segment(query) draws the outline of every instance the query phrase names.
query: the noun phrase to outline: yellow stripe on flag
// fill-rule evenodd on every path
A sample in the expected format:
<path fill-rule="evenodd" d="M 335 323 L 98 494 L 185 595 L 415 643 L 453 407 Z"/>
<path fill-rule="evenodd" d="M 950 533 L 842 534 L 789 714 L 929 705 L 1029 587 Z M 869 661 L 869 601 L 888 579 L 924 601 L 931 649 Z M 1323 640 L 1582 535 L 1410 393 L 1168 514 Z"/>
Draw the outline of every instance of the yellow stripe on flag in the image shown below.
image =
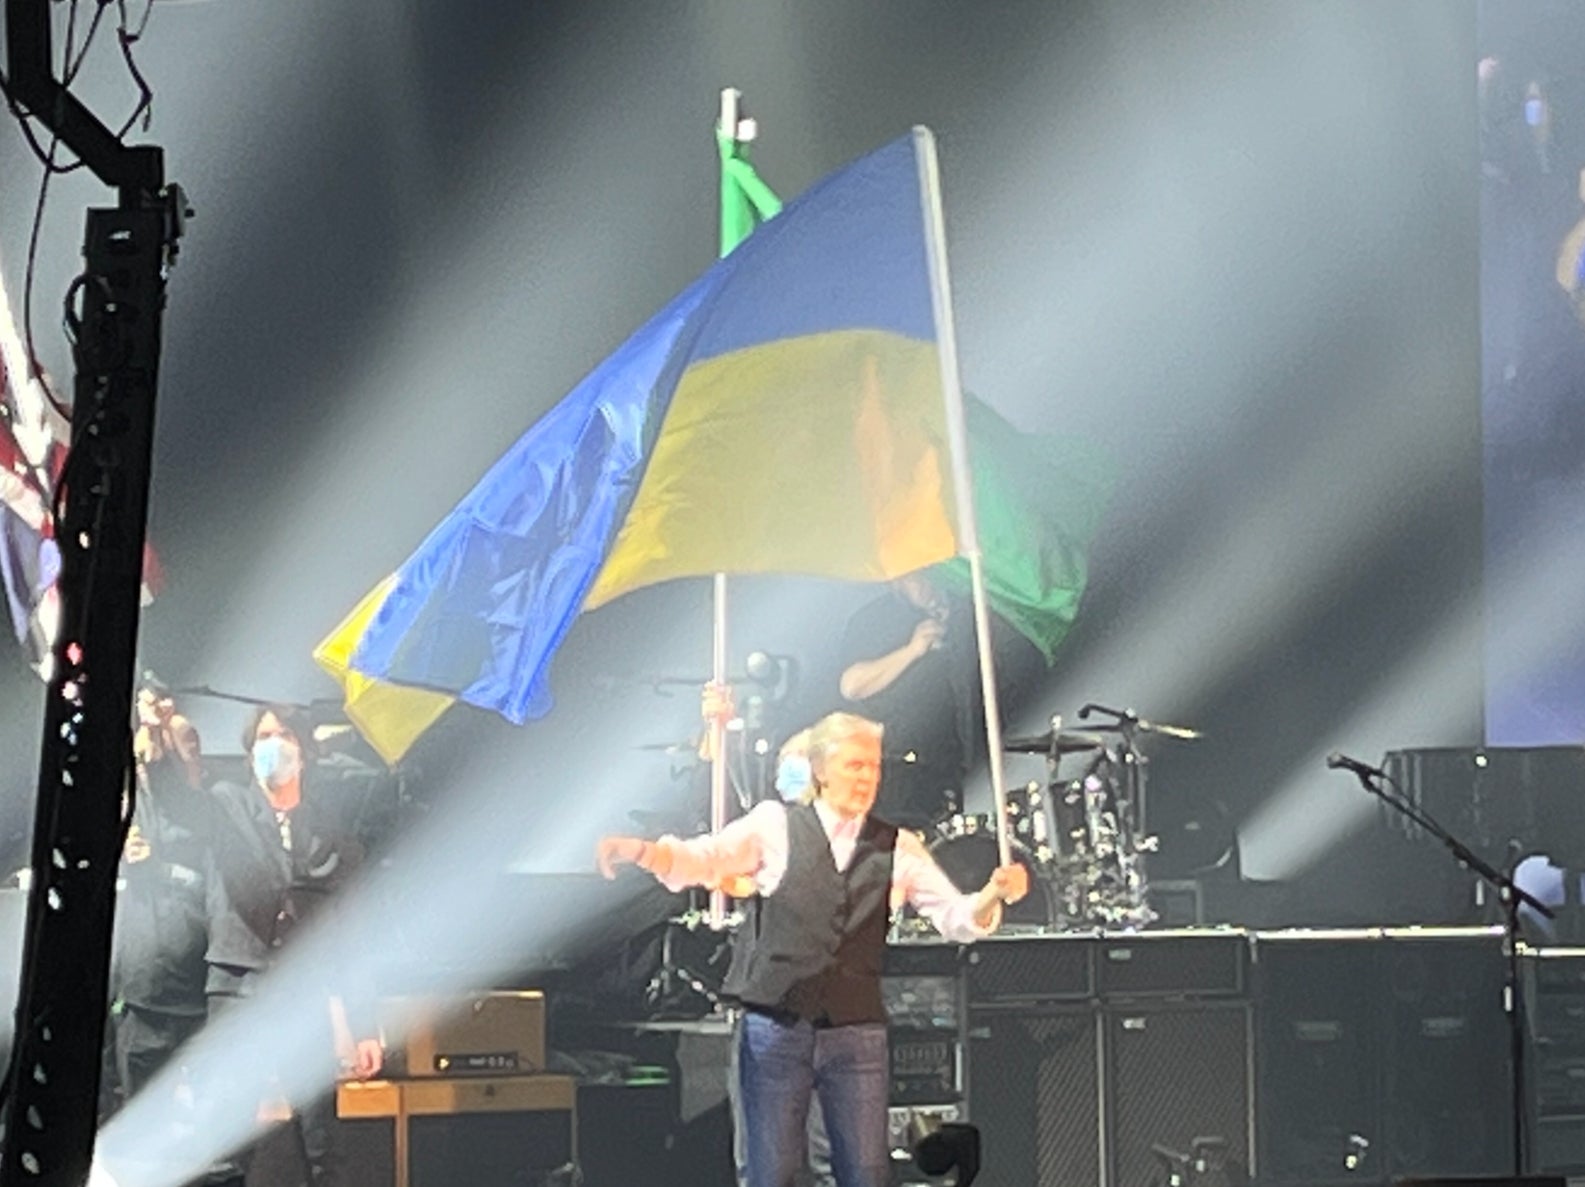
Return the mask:
<path fill-rule="evenodd" d="M 713 573 L 793 572 L 851 580 L 886 580 L 957 555 L 956 515 L 948 473 L 948 444 L 936 344 L 884 331 L 854 329 L 787 339 L 713 358 L 690 367 L 680 380 L 633 504 L 583 608 L 589 610 L 634 589 L 669 579 Z"/>
<path fill-rule="evenodd" d="M 348 718 L 385 762 L 394 766 L 418 739 L 458 698 L 448 694 L 390 684 L 367 677 L 351 668 L 351 659 L 367 627 L 396 581 L 392 574 L 368 594 L 314 651 L 314 660 L 339 683 L 343 691 L 345 710 Z"/>

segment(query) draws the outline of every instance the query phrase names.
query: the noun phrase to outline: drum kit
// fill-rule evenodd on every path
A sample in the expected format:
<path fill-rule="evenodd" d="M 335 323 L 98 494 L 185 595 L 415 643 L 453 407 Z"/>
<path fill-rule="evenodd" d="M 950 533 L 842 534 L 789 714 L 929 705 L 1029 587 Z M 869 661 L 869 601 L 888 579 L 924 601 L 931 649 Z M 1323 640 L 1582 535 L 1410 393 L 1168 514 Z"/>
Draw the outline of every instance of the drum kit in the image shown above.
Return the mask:
<path fill-rule="evenodd" d="M 1030 893 L 1004 910 L 1002 931 L 1031 934 L 1146 928 L 1157 917 L 1149 902 L 1144 858 L 1158 847 L 1145 825 L 1148 759 L 1140 747 L 1143 734 L 1190 740 L 1202 736 L 1196 730 L 1149 721 L 1132 712 L 1089 703 L 1078 711 L 1083 728 L 1069 731 L 1055 715 L 1042 734 L 1004 739 L 1003 751 L 1045 758 L 1045 778 L 1006 791 L 1006 825 L 1011 856 L 1029 872 Z M 661 966 L 644 991 L 651 1009 L 688 1014 L 716 1006 L 729 933 L 740 917 L 729 915 L 726 934 L 713 929 L 704 910 L 692 909 L 667 923 Z M 936 862 L 959 889 L 968 892 L 982 888 L 998 864 L 999 842 L 993 815 L 966 813 L 955 791 L 928 797 L 943 806 L 933 814 L 918 798 L 908 797 L 920 810 L 916 824 Z M 893 919 L 890 940 L 904 943 L 938 938 L 932 925 L 906 908 Z M 911 751 L 891 757 L 894 776 L 925 764 Z M 696 759 L 693 745 L 647 747 Z"/>
<path fill-rule="evenodd" d="M 1144 857 L 1157 849 L 1157 839 L 1146 830 L 1145 806 L 1148 760 L 1138 745 L 1143 733 L 1192 740 L 1199 731 L 1144 720 L 1132 712 L 1090 704 L 1079 710 L 1086 727 L 1069 732 L 1055 715 L 1043 734 L 1005 739 L 1004 751 L 1045 757 L 1047 778 L 1007 790 L 1006 823 L 1012 857 L 1030 872 L 1030 895 L 1005 910 L 1002 927 L 1021 931 L 1123 930 L 1147 927 L 1157 917 L 1149 904 Z M 941 868 L 961 890 L 982 887 L 997 864 L 998 846 L 994 817 L 954 811 L 936 823 L 927 845 Z M 914 938 L 930 929 L 923 921 L 904 915 L 894 927 L 894 939 Z"/>

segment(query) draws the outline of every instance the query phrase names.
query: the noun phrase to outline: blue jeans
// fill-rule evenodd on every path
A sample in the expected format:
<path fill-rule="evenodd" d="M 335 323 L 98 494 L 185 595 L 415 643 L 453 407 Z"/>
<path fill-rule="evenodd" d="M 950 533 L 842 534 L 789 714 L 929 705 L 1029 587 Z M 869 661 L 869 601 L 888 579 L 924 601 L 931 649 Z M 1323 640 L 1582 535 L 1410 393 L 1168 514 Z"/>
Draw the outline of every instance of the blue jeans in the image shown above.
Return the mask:
<path fill-rule="evenodd" d="M 808 1139 L 806 1165 L 795 1180 L 797 1187 L 837 1187 L 831 1169 L 831 1147 L 822 1115 L 818 1095 L 811 1098 L 808 1113 L 807 1135 Z M 747 1127 L 744 1121 L 741 1097 L 738 1044 L 735 1035 L 730 1047 L 730 1064 L 727 1082 L 733 1140 L 733 1158 L 736 1187 L 749 1187 L 746 1166 Z"/>
<path fill-rule="evenodd" d="M 830 1142 L 832 1171 L 838 1187 L 885 1187 L 891 1175 L 887 1137 L 888 1049 L 885 1024 L 819 1028 L 806 1021 L 787 1021 L 748 1011 L 740 1022 L 736 1039 L 747 1187 L 789 1187 L 804 1164 L 808 1145 L 807 1122 L 812 1097 L 818 1096 Z"/>

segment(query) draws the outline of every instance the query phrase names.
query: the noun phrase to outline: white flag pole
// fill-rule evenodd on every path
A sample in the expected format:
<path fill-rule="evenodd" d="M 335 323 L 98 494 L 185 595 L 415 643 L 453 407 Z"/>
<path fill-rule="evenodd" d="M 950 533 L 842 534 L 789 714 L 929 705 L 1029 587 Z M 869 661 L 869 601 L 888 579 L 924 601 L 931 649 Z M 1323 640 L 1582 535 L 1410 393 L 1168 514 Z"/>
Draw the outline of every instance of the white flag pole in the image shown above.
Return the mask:
<path fill-rule="evenodd" d="M 918 125 L 913 130 L 921 188 L 926 242 L 958 527 L 959 553 L 968 559 L 995 814 L 999 864 L 1006 865 L 1011 861 L 1001 729 L 986 590 L 974 510 L 968 451 L 968 441 L 953 322 L 939 176 L 934 138 L 929 129 Z"/>
<path fill-rule="evenodd" d="M 712 833 L 719 833 L 726 826 L 727 798 L 727 769 L 725 752 L 726 734 L 725 722 L 718 713 L 709 722 L 711 760 L 710 797 L 710 825 Z M 725 687 L 727 675 L 727 584 L 725 572 L 716 572 L 713 584 L 712 681 L 718 687 Z M 720 98 L 720 131 L 735 140 L 738 133 L 738 105 L 741 93 L 734 88 L 723 88 Z M 713 930 L 721 931 L 726 925 L 726 894 L 719 886 L 710 892 L 708 924 Z"/>

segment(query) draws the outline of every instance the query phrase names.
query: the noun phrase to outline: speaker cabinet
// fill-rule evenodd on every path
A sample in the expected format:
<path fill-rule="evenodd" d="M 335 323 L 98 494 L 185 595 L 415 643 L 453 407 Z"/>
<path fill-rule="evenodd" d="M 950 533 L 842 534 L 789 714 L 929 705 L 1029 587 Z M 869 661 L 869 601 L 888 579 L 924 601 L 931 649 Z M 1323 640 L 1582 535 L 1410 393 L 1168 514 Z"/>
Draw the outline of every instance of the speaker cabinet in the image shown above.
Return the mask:
<path fill-rule="evenodd" d="M 559 1181 L 576 1162 L 575 1083 L 569 1076 L 519 1077 L 352 1082 L 338 1086 L 337 1107 L 354 1187 L 449 1187 L 462 1182 L 474 1187 L 534 1187 Z"/>
<path fill-rule="evenodd" d="M 1253 1170 L 1251 1011 L 1243 1002 L 1202 1002 L 1190 1004 L 1109 1008 L 1105 1015 L 1105 1100 L 1109 1161 L 1108 1185 L 1124 1187 L 1167 1181 L 1170 1167 L 1161 1160 L 1160 1149 L 1190 1155 L 1197 1140 L 1215 1139 L 1234 1183 Z"/>
<path fill-rule="evenodd" d="M 1585 952 L 1578 949 L 1549 949 L 1529 954 L 1525 959 L 1526 1011 L 1529 1028 L 1527 1062 L 1530 1152 L 1529 1164 L 1533 1169 L 1577 1175 L 1585 1172 Z"/>
<path fill-rule="evenodd" d="M 1165 1181 L 1170 1169 L 1157 1154 L 1157 1147 L 1189 1154 L 1198 1139 L 1218 1138 L 1229 1162 L 1249 1171 L 1252 1158 L 1250 1010 L 1243 1002 L 1151 1003 L 1130 1007 L 1050 1007 L 976 1012 L 971 1022 L 970 1117 L 983 1136 L 983 1168 L 978 1182 L 991 1187 L 1129 1187 Z"/>
<path fill-rule="evenodd" d="M 1394 932 L 1338 937 L 1265 932 L 1257 941 L 1259 1148 L 1263 1183 L 1305 1185 L 1380 1180 L 1403 1176 L 1476 1175 L 1498 1173 L 1510 1164 L 1510 1072 L 1503 1005 L 1504 965 L 1500 937 L 1489 932 L 1447 930 L 1435 933 Z"/>
<path fill-rule="evenodd" d="M 1087 1007 L 1028 1007 L 1015 1012 L 987 1012 L 972 1016 L 969 1071 L 970 1120 L 981 1129 L 984 1161 L 977 1183 L 986 1187 L 1096 1187 L 1102 1172 L 1099 1096 L 1101 1013 Z"/>
<path fill-rule="evenodd" d="M 1393 1174 L 1446 1177 L 1493 1175 L 1511 1169 L 1512 1077 L 1504 1002 L 1506 967 L 1499 940 L 1490 935 L 1474 941 L 1453 939 L 1389 940 L 1383 948 L 1387 1056 L 1383 1061 L 1383 1129 Z"/>
<path fill-rule="evenodd" d="M 1376 1181 L 1381 1157 L 1379 1061 L 1382 1055 L 1378 1021 L 1376 943 L 1293 940 L 1260 944 L 1258 967 L 1258 1144 L 1263 1182 L 1278 1184 L 1322 1184 L 1348 1177 L 1347 1159 L 1359 1159 L 1355 1176 Z"/>

